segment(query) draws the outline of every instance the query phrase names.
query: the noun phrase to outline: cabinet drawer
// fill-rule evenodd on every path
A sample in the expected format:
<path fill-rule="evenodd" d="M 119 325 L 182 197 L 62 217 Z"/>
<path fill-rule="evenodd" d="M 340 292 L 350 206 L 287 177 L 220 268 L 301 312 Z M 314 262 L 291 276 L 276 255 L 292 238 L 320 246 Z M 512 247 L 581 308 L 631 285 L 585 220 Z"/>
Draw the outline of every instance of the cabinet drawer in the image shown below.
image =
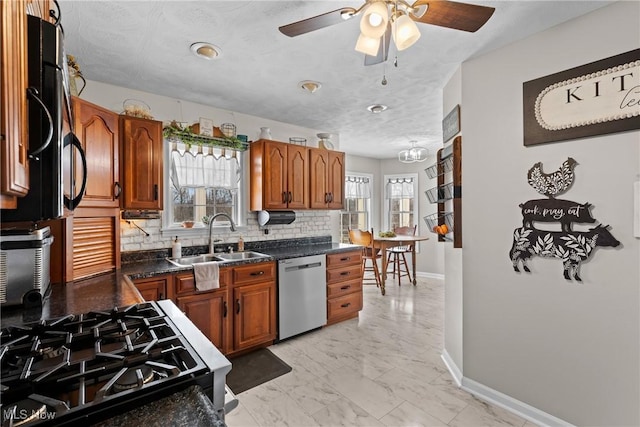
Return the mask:
<path fill-rule="evenodd" d="M 362 296 L 362 292 L 357 292 L 340 297 L 327 300 L 328 311 L 327 313 L 329 322 L 335 318 L 348 317 L 361 310 L 363 301 Z"/>
<path fill-rule="evenodd" d="M 331 270 L 327 270 L 327 284 L 341 283 L 343 282 L 362 278 L 362 264 L 358 264 L 337 269 Z"/>
<path fill-rule="evenodd" d="M 235 285 L 242 284 L 262 282 L 267 281 L 271 281 L 275 279 L 275 262 L 264 262 L 262 263 L 252 264 L 236 267 L 233 270 L 233 281 Z"/>
<path fill-rule="evenodd" d="M 358 279 L 339 283 L 335 283 L 327 285 L 327 298 L 333 298 L 338 297 L 355 292 L 360 292 L 362 289 L 362 281 L 359 277 Z"/>
<path fill-rule="evenodd" d="M 355 250 L 353 251 L 330 254 L 327 255 L 326 260 L 327 269 L 335 268 L 347 265 L 352 265 L 361 264 L 362 260 L 362 250 Z"/>
<path fill-rule="evenodd" d="M 180 295 L 189 294 L 197 292 L 194 275 L 194 274 L 190 272 L 186 273 L 177 274 L 174 281 L 175 291 L 175 295 Z M 220 288 L 224 288 L 228 286 L 231 282 L 231 269 L 229 268 L 219 269 L 219 274 Z"/>

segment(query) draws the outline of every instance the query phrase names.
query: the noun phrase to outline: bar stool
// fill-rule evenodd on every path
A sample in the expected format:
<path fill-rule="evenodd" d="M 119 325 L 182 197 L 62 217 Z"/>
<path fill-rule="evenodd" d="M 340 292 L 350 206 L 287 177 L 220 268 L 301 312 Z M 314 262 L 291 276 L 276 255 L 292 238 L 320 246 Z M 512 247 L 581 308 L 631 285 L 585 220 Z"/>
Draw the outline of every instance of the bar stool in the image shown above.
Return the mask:
<path fill-rule="evenodd" d="M 395 279 L 397 273 L 399 287 L 401 285 L 400 281 L 402 276 L 407 276 L 410 282 L 413 282 L 411 276 L 406 259 L 406 253 L 413 253 L 413 244 L 408 245 L 396 246 L 387 249 L 388 256 L 387 261 L 387 265 L 393 265 L 392 274 Z M 406 235 L 415 236 L 417 226 L 415 225 L 412 227 L 395 227 L 393 232 L 397 235 Z M 402 271 L 402 263 L 404 266 L 404 274 Z"/>
<path fill-rule="evenodd" d="M 349 229 L 349 239 L 351 243 L 365 247 L 363 255 L 363 266 L 362 264 L 363 273 L 367 271 L 373 271 L 376 284 L 379 288 L 381 282 L 377 259 L 381 259 L 380 249 L 374 247 L 373 230 L 369 231 L 364 231 L 357 229 Z M 372 266 L 367 268 L 367 260 L 371 262 Z"/>

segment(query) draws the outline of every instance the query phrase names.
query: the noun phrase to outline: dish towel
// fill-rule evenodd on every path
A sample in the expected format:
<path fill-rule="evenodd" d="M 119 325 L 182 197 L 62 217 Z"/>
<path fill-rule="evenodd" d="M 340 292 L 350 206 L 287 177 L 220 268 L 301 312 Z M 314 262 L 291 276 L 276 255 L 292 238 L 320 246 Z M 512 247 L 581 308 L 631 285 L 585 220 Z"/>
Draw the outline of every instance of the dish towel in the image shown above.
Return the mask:
<path fill-rule="evenodd" d="M 218 262 L 212 261 L 213 262 L 208 262 L 193 264 L 195 280 L 195 285 L 197 290 L 202 291 L 220 288 L 219 279 L 219 269 Z"/>

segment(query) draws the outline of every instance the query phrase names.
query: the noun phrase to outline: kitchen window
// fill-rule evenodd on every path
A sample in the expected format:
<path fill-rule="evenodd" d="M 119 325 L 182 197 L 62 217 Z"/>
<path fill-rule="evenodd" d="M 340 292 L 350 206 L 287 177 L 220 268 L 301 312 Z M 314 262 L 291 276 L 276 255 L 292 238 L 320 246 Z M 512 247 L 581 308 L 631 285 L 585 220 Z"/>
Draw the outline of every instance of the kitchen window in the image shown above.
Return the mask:
<path fill-rule="evenodd" d="M 165 228 L 182 227 L 183 221 L 195 221 L 195 227 L 206 225 L 207 217 L 220 213 L 225 213 L 232 217 L 236 223 L 240 224 L 240 202 L 242 195 L 241 165 L 243 153 L 232 149 L 195 145 L 188 145 L 171 141 L 170 146 L 169 160 L 168 205 L 165 211 Z M 220 220 L 216 219 L 216 226 L 228 226 L 228 222 Z"/>
<path fill-rule="evenodd" d="M 385 175 L 385 203 L 384 230 L 392 230 L 396 227 L 409 226 L 415 225 L 418 217 L 418 200 L 416 199 L 418 178 L 417 174 L 405 174 L 401 175 Z"/>
<path fill-rule="evenodd" d="M 365 175 L 351 174 L 347 173 L 345 181 L 345 208 L 341 212 L 340 216 L 341 224 L 341 242 L 346 243 L 350 242 L 348 233 L 349 229 L 357 229 L 368 230 L 370 227 L 370 211 L 371 187 L 372 175 Z"/>

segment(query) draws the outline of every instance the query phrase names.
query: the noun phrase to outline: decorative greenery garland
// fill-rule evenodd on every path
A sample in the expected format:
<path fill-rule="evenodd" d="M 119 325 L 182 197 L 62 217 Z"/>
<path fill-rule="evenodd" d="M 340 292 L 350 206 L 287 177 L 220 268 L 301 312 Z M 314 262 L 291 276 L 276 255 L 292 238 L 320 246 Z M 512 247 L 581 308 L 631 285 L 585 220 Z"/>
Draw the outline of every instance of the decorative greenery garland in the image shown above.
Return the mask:
<path fill-rule="evenodd" d="M 211 137 L 192 133 L 190 126 L 184 128 L 182 127 L 174 121 L 171 124 L 163 128 L 163 134 L 164 138 L 173 141 L 185 143 L 189 146 L 194 145 L 198 145 L 213 146 L 225 148 L 232 148 L 237 150 L 244 151 L 248 148 L 248 143 L 240 140 L 235 137 Z"/>

